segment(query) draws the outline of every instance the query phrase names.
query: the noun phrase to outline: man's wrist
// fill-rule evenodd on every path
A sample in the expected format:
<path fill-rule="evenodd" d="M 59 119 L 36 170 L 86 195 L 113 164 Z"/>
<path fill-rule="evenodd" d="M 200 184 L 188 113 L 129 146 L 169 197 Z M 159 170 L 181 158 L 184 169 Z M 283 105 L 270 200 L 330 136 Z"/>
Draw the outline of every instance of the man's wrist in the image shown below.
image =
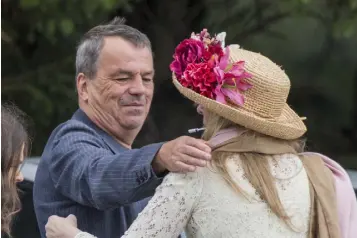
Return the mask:
<path fill-rule="evenodd" d="M 162 162 L 162 157 L 161 159 L 160 154 L 161 148 L 154 158 L 152 162 L 152 167 L 155 174 L 159 176 L 167 172 L 167 170 L 165 166 L 164 166 Z"/>

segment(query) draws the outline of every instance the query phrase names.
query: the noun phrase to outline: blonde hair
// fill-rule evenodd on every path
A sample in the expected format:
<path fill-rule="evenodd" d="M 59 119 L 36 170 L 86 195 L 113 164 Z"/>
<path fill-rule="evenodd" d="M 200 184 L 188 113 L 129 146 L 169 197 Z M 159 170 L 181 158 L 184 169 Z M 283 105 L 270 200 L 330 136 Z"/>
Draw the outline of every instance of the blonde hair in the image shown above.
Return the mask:
<path fill-rule="evenodd" d="M 285 222 L 288 226 L 292 228 L 292 225 L 288 216 L 280 200 L 275 184 L 274 178 L 271 172 L 269 161 L 270 156 L 262 154 L 250 152 L 245 152 L 243 153 L 239 153 L 242 168 L 246 177 L 262 200 L 266 201 L 268 205 L 274 214 Z M 241 129 L 244 128 L 216 114 L 205 109 L 205 123 L 206 129 L 202 137 L 204 140 L 208 140 L 214 136 L 219 130 L 234 127 Z M 230 186 L 237 192 L 248 198 L 247 194 L 238 184 L 234 182 L 229 173 L 226 166 L 227 159 L 235 154 L 231 152 L 212 152 L 212 165 L 223 177 Z M 291 146 L 299 153 L 303 151 L 305 146 L 304 141 L 298 139 L 296 140 L 283 140 L 264 135 L 247 129 L 242 136 L 253 138 L 264 137 L 277 142 L 287 144 Z"/>

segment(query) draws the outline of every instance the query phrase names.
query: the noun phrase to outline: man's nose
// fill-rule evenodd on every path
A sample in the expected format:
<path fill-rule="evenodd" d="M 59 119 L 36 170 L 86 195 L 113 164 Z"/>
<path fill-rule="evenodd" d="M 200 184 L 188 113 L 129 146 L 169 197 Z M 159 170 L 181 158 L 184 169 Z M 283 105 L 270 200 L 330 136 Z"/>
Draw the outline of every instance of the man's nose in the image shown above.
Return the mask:
<path fill-rule="evenodd" d="M 129 89 L 129 93 L 133 95 L 141 95 L 145 93 L 145 86 L 144 86 L 142 77 L 140 75 L 136 75 L 132 81 Z"/>

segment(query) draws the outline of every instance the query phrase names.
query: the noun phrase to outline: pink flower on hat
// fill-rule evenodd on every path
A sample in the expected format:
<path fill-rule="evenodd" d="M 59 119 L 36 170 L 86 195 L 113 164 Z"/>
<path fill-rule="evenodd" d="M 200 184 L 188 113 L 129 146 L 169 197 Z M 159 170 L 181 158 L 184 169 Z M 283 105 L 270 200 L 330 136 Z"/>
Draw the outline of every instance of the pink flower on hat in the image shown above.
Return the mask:
<path fill-rule="evenodd" d="M 216 74 L 213 72 L 212 67 L 210 67 L 208 63 L 189 63 L 184 73 L 184 77 L 180 78 L 180 83 L 184 86 L 189 88 L 198 93 L 209 98 L 214 99 L 215 99 L 215 97 L 214 90 L 217 83 L 216 80 Z"/>
<path fill-rule="evenodd" d="M 244 104 L 244 96 L 239 92 L 245 91 L 252 87 L 252 85 L 243 80 L 252 76 L 244 70 L 244 61 L 240 61 L 235 63 L 230 64 L 228 63 L 229 55 L 229 50 L 228 46 L 225 50 L 225 55 L 218 60 L 216 60 L 214 71 L 217 77 L 217 81 L 218 83 L 215 89 L 216 99 L 219 102 L 226 104 L 226 98 L 230 99 L 234 103 L 240 106 Z"/>
<path fill-rule="evenodd" d="M 180 43 L 176 48 L 174 56 L 174 60 L 170 65 L 170 69 L 175 73 L 178 78 L 180 78 L 189 63 L 196 63 L 200 62 L 200 60 L 204 52 L 204 45 L 202 41 L 200 41 L 193 39 L 186 39 Z"/>
<path fill-rule="evenodd" d="M 197 93 L 222 103 L 227 104 L 227 100 L 234 104 L 242 106 L 244 103 L 244 97 L 241 93 L 251 88 L 253 86 L 244 80 L 252 76 L 244 69 L 244 61 L 229 63 L 229 47 L 224 48 L 224 41 L 225 33 L 219 36 L 211 37 L 205 28 L 200 34 L 192 34 L 190 39 L 186 39 L 179 44 L 176 48 L 174 56 L 174 61 L 170 64 L 170 68 L 174 73 L 177 79 L 183 87 L 189 88 Z"/>

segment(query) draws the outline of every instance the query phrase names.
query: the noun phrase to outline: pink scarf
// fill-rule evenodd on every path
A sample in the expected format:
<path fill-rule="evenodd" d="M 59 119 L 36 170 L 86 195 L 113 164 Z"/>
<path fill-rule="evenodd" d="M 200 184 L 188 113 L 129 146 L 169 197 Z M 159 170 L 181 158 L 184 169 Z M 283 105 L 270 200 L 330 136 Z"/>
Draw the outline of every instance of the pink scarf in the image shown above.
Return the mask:
<path fill-rule="evenodd" d="M 355 195 L 351 181 L 347 173 L 338 163 L 324 155 L 312 152 L 305 152 L 301 154 L 307 155 L 312 154 L 319 155 L 323 160 L 326 166 L 330 169 L 334 176 L 336 193 L 337 199 L 337 205 L 339 217 L 339 224 L 342 238 L 357 238 L 357 203 Z M 213 136 L 209 142 L 212 148 L 216 147 L 220 144 L 224 142 L 240 135 L 244 132 L 236 129 L 237 128 L 230 128 L 219 131 L 215 136 Z"/>

